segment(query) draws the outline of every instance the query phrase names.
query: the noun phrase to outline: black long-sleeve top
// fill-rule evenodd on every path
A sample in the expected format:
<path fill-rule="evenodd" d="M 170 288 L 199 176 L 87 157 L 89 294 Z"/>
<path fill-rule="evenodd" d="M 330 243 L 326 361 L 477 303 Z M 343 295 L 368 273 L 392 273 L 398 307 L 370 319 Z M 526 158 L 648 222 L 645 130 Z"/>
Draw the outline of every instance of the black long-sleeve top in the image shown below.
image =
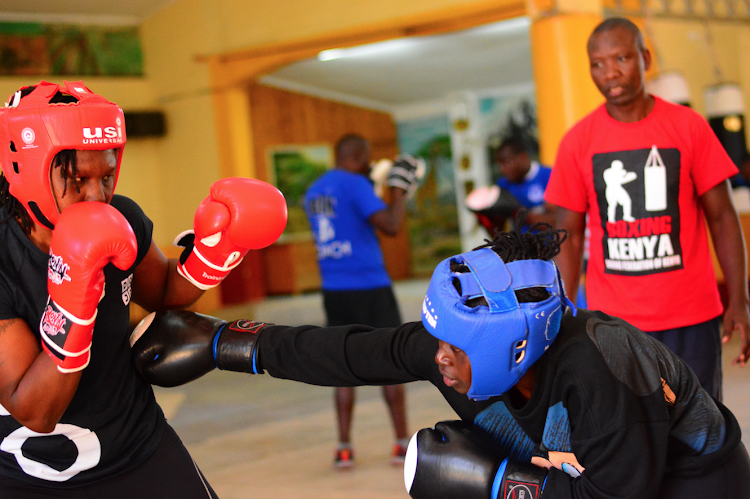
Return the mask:
<path fill-rule="evenodd" d="M 475 402 L 445 385 L 434 359 L 439 342 L 417 322 L 383 330 L 359 325 L 323 328 L 310 326 L 292 327 L 269 325 L 258 339 L 258 366 L 274 377 L 327 386 L 384 385 L 426 379 L 436 386 L 461 419 L 472 422 L 508 456 L 527 462 L 538 449 L 574 454 L 585 471 L 578 479 L 552 467 L 545 489 L 545 498 L 655 498 L 663 476 L 699 476 L 722 465 L 740 443 L 741 433 L 736 419 L 721 403 L 712 399 L 701 387 L 689 367 L 666 347 L 622 320 L 597 312 L 580 310 L 576 317 L 565 314 L 559 335 L 547 352 L 535 363 L 536 381 L 529 401 L 522 400 L 514 389 L 501 396 Z"/>

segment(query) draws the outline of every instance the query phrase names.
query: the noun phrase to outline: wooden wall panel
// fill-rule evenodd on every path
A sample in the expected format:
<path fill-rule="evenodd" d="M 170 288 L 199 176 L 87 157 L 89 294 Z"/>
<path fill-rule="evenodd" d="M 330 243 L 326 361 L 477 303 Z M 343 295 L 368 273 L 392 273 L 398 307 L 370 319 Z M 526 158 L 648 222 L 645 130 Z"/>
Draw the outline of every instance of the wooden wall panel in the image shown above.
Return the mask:
<path fill-rule="evenodd" d="M 271 178 L 268 154 L 269 148 L 280 145 L 295 144 L 317 144 L 328 143 L 333 148 L 340 137 L 348 133 L 357 133 L 369 140 L 372 146 L 372 159 L 394 158 L 398 152 L 395 122 L 389 114 L 256 84 L 249 86 L 251 120 L 258 179 L 267 180 Z M 411 276 L 410 250 L 407 223 L 395 238 L 380 237 L 387 268 L 393 279 L 403 279 Z M 305 262 L 304 267 L 309 268 L 309 262 Z"/>
<path fill-rule="evenodd" d="M 356 107 L 261 85 L 252 85 L 250 89 L 250 100 L 255 157 L 259 176 L 268 174 L 260 165 L 267 166 L 267 153 L 269 147 L 284 144 L 310 144 L 329 143 L 332 147 L 342 135 L 348 133 L 357 133 L 370 140 L 373 150 L 373 158 L 392 157 L 398 153 L 395 123 L 389 114 Z"/>

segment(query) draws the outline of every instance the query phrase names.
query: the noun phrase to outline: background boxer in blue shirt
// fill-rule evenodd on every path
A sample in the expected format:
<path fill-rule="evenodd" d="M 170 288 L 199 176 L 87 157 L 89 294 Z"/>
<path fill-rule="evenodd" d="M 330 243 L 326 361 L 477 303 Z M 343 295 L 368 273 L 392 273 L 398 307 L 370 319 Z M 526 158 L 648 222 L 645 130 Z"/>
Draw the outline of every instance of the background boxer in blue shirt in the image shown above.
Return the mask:
<path fill-rule="evenodd" d="M 377 327 L 391 327 L 400 325 L 402 321 L 397 303 L 385 265 L 376 230 L 394 237 L 402 227 L 405 217 L 408 192 L 416 188 L 416 163 L 397 160 L 390 171 L 387 182 L 391 189 L 391 204 L 387 203 L 375 195 L 373 185 L 368 176 L 370 169 L 371 147 L 368 141 L 357 135 L 346 135 L 336 144 L 336 167 L 323 175 L 308 189 L 305 199 L 305 210 L 309 220 L 316 246 L 327 325 L 332 326 L 356 323 Z M 355 390 L 351 387 L 338 387 L 335 392 L 338 426 L 339 444 L 333 464 L 339 469 L 352 466 L 351 427 Z M 392 464 L 402 464 L 408 439 L 403 386 L 383 386 L 383 395 L 389 407 L 397 441 L 393 448 Z"/>

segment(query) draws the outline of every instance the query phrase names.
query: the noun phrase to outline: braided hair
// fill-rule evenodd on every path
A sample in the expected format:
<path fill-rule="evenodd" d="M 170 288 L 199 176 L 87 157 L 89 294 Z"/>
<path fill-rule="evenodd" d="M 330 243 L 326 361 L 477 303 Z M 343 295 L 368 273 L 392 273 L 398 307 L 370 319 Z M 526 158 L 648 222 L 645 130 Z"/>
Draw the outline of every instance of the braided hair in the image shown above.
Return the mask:
<path fill-rule="evenodd" d="M 554 229 L 549 223 L 536 223 L 525 232 L 521 232 L 520 228 L 526 219 L 528 213 L 524 210 L 520 210 L 515 221 L 513 229 L 507 232 L 497 232 L 491 241 L 486 239 L 484 244 L 474 249 L 490 248 L 497 253 L 506 264 L 516 260 L 531 259 L 550 260 L 559 253 L 561 245 L 567 237 L 567 231 L 562 229 Z"/>
<path fill-rule="evenodd" d="M 560 229 L 554 229 L 549 223 L 536 223 L 525 232 L 521 232 L 520 228 L 523 224 L 527 215 L 526 210 L 519 210 L 513 229 L 507 232 L 496 232 L 492 241 L 484 239 L 486 243 L 474 249 L 491 248 L 506 264 L 516 260 L 536 259 L 543 260 L 550 260 L 559 253 L 561 244 L 566 240 L 568 234 L 566 230 Z M 516 296 L 520 302 L 536 302 L 545 300 L 549 297 L 549 293 L 543 286 L 516 290 Z"/>
<path fill-rule="evenodd" d="M 11 219 L 16 219 L 25 234 L 30 235 L 32 227 L 32 221 L 27 211 L 20 201 L 10 194 L 10 185 L 4 174 L 0 174 L 0 205 L 3 209 L 0 219 L 0 223 L 4 223 Z"/>

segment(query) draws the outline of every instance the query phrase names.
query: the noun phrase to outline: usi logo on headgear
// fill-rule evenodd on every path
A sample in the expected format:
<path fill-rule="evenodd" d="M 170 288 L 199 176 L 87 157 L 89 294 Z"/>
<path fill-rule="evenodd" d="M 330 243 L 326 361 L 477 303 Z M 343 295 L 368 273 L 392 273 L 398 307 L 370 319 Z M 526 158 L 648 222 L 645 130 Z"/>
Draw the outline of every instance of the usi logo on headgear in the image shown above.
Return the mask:
<path fill-rule="evenodd" d="M 122 135 L 121 128 L 111 126 L 102 128 L 98 127 L 93 128 L 85 127 L 83 129 L 84 144 L 116 143 L 122 143 Z"/>

